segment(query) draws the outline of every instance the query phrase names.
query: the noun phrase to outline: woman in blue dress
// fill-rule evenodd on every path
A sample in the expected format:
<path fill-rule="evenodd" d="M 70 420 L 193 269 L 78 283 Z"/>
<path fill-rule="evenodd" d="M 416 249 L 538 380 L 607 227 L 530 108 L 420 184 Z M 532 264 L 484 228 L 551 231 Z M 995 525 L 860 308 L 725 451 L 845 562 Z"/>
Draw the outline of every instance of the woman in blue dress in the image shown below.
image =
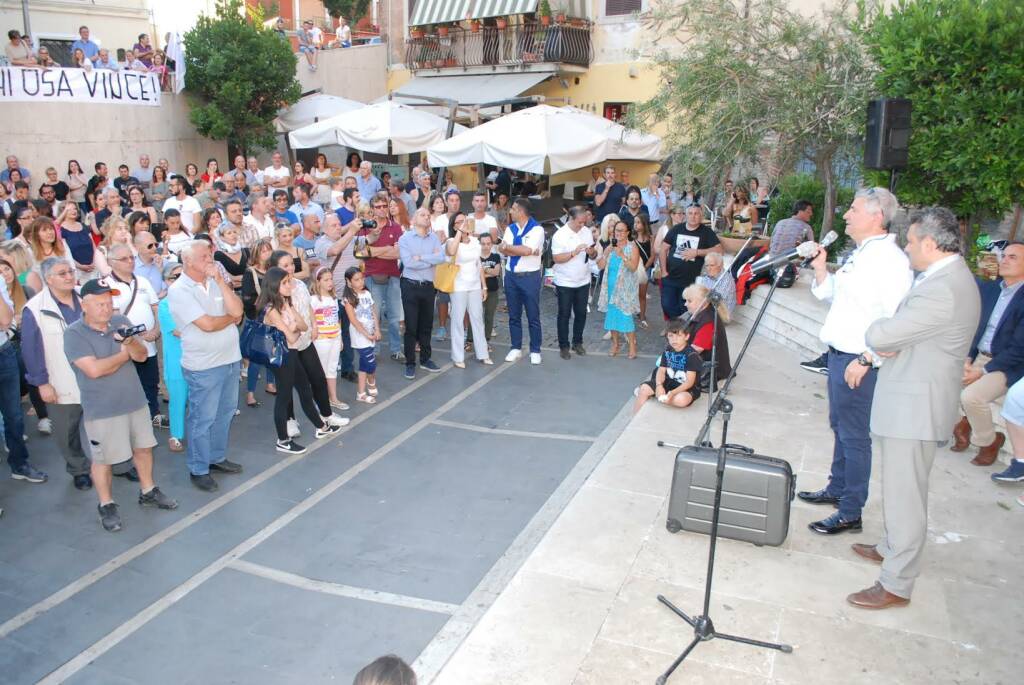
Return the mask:
<path fill-rule="evenodd" d="M 620 334 L 625 334 L 628 345 L 628 358 L 633 359 L 637 356 L 636 334 L 633 315 L 639 312 L 639 302 L 638 298 L 639 284 L 637 269 L 640 262 L 640 252 L 634 241 L 635 235 L 625 222 L 619 220 L 614 227 L 612 242 L 599 259 L 598 266 L 605 270 L 605 283 L 600 293 L 598 309 L 605 312 L 605 329 L 611 332 L 612 344 L 609 356 L 617 356 L 620 348 Z"/>
<path fill-rule="evenodd" d="M 170 435 L 168 446 L 171 452 L 182 452 L 184 448 L 182 441 L 185 436 L 185 420 L 188 397 L 188 387 L 183 375 L 181 364 L 182 354 L 180 336 L 170 312 L 168 298 L 164 297 L 158 305 L 158 314 L 163 352 L 163 367 L 164 381 L 169 395 Z M 169 286 L 181 276 L 183 266 L 178 263 L 167 263 L 163 269 L 163 278 Z"/>

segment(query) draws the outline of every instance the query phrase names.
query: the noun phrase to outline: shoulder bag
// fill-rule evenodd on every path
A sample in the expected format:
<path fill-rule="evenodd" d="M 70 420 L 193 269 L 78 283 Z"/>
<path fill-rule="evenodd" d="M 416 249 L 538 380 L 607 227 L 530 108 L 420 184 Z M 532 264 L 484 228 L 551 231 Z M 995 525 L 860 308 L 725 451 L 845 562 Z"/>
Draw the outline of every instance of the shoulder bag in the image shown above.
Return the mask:
<path fill-rule="evenodd" d="M 455 281 L 460 268 L 455 262 L 458 250 L 457 247 L 456 255 L 452 255 L 451 259 L 435 266 L 434 283 L 434 288 L 440 292 L 451 293 L 455 291 Z"/>
<path fill-rule="evenodd" d="M 239 339 L 242 356 L 249 359 L 251 363 L 277 368 L 282 366 L 288 353 L 286 335 L 275 327 L 263 322 L 265 311 L 259 314 L 257 319 L 245 319 Z"/>

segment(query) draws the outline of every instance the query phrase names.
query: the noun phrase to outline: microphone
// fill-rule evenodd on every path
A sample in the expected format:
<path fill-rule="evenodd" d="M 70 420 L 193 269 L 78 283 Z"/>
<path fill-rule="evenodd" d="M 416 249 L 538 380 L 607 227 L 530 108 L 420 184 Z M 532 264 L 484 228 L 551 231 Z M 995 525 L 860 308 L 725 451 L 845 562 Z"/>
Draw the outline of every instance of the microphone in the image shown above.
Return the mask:
<path fill-rule="evenodd" d="M 820 249 L 825 249 L 838 239 L 838 234 L 834 231 L 830 231 L 817 246 L 813 241 L 805 242 L 775 257 L 765 257 L 750 265 L 753 274 L 758 274 L 770 270 L 787 263 L 796 257 L 805 259 L 803 266 L 809 266 L 810 261 L 817 255 Z"/>

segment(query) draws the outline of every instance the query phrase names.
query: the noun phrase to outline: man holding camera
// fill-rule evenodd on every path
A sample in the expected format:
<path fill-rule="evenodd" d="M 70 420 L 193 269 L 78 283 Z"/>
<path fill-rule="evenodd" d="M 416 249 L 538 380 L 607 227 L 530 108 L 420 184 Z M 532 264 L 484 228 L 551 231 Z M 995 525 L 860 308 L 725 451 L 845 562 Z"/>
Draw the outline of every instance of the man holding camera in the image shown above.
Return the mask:
<path fill-rule="evenodd" d="M 80 288 L 82 318 L 68 326 L 64 334 L 64 351 L 73 368 L 81 395 L 85 431 L 90 443 L 92 455 L 91 477 L 99 498 L 98 510 L 103 528 L 112 533 L 122 528 L 118 507 L 112 496 L 112 465 L 132 459 L 140 478 L 139 504 L 169 510 L 177 508 L 177 502 L 164 495 L 154 483 L 152 449 L 156 444 L 146 398 L 131 362 L 144 362 L 149 354 L 137 335 L 138 331 L 125 316 L 114 314 L 112 296 L 121 294 L 101 280 L 92 280 Z"/>
<path fill-rule="evenodd" d="M 359 234 L 367 239 L 365 251 L 360 257 L 365 259 L 365 270 L 366 284 L 383 318 L 387 317 L 388 343 L 390 356 L 393 361 L 403 361 L 399 322 L 402 316 L 402 298 L 400 282 L 399 251 L 397 244 L 403 233 L 402 227 L 390 218 L 388 209 L 389 201 L 386 193 L 377 193 L 369 196 L 373 214 L 373 223 L 365 222 Z M 434 371 L 433 362 L 428 366 L 423 366 L 426 370 Z"/>

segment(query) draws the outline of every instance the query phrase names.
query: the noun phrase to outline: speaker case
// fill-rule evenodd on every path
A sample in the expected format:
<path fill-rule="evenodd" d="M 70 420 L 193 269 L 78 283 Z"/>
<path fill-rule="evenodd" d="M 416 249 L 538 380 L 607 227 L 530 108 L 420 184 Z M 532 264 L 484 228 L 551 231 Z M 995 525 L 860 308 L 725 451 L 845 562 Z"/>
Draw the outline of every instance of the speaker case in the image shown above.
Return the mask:
<path fill-rule="evenodd" d="M 869 101 L 867 109 L 867 117 L 864 148 L 864 168 L 869 169 L 882 170 L 905 169 L 909 161 L 909 141 L 911 129 L 912 100 L 900 98 L 882 98 Z"/>

